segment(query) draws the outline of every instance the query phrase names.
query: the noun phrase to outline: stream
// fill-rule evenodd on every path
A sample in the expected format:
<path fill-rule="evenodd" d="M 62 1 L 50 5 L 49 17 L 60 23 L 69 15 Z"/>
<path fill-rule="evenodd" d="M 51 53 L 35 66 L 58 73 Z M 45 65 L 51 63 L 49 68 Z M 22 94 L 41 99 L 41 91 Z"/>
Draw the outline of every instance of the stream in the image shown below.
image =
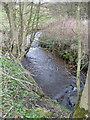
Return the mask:
<path fill-rule="evenodd" d="M 57 57 L 48 51 L 40 47 L 39 46 L 38 40 L 41 34 L 41 33 L 38 32 L 32 45 L 32 46 L 26 56 L 25 58 L 24 56 L 22 63 L 26 70 L 30 71 L 30 72 L 32 76 L 38 84 L 41 87 L 45 94 L 46 95 L 53 99 L 58 101 L 59 103 L 67 108 L 71 111 L 73 111 L 74 106 L 76 102 L 77 94 L 76 80 L 74 76 L 70 75 L 68 68 L 66 68 L 65 62 L 61 59 Z M 29 35 L 28 37 L 30 37 Z"/>

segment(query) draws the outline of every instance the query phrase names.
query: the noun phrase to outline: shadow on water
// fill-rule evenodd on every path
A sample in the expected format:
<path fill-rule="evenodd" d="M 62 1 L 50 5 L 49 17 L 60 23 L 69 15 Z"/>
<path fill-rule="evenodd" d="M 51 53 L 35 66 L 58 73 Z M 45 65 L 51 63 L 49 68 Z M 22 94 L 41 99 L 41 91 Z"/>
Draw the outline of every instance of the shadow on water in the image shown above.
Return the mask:
<path fill-rule="evenodd" d="M 25 68 L 31 73 L 35 80 L 38 84 L 43 90 L 45 94 L 53 99 L 57 100 L 61 105 L 63 105 L 69 109 L 69 110 L 73 111 L 74 106 L 76 102 L 77 92 L 76 81 L 74 77 L 69 74 L 67 69 L 63 60 L 57 57 L 56 57 L 49 52 L 39 47 L 38 46 L 38 42 L 32 44 L 32 47 L 27 54 L 25 58 L 24 56 L 22 63 Z"/>

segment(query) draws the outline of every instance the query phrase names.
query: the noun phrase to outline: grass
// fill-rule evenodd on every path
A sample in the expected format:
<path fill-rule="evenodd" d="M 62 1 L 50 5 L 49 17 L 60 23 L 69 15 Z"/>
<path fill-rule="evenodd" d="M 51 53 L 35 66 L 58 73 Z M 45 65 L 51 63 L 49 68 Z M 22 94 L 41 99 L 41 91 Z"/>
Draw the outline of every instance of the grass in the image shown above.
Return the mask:
<path fill-rule="evenodd" d="M 44 94 L 41 88 L 39 88 L 37 84 L 32 77 L 30 77 L 29 73 L 16 61 L 18 60 L 13 59 L 13 57 L 6 56 L 2 56 L 4 57 L 0 59 L 0 64 L 2 68 L 2 76 L 0 77 L 2 80 L 0 83 L 1 88 L 2 86 L 2 92 L 1 96 L 2 96 L 0 109 L 2 110 L 2 118 L 41 118 L 56 117 L 67 117 L 67 116 L 69 112 L 66 108 L 61 107 L 56 101 L 52 100 L 44 95 Z"/>

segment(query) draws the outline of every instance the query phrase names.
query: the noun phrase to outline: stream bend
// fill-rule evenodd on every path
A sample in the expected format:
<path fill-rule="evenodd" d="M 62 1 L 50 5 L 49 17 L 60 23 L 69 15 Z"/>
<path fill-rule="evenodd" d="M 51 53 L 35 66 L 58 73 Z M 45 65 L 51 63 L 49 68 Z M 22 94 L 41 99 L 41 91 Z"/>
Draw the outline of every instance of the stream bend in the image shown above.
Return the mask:
<path fill-rule="evenodd" d="M 41 48 L 34 46 L 36 47 L 32 47 L 27 54 L 25 58 L 24 56 L 22 63 L 25 68 L 31 73 L 35 80 L 38 84 L 43 90 L 45 94 L 53 99 L 57 100 L 58 102 L 66 107 L 71 110 L 73 110 L 73 108 L 76 102 L 77 91 L 76 84 L 75 85 L 76 81 L 75 78 L 69 74 L 67 69 L 63 60 L 57 57 L 56 57 L 49 52 Z"/>

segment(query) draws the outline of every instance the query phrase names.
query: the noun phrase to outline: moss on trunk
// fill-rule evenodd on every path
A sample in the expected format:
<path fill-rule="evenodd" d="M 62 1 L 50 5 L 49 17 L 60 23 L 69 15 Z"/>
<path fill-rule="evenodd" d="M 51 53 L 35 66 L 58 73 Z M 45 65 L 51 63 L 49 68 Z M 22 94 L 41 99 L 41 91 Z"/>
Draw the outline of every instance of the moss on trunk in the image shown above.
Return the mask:
<path fill-rule="evenodd" d="M 87 118 L 89 113 L 89 112 L 84 109 L 85 108 L 80 108 L 79 105 L 76 105 L 75 110 L 74 108 L 73 118 L 77 118 L 75 119 L 82 118 Z"/>

